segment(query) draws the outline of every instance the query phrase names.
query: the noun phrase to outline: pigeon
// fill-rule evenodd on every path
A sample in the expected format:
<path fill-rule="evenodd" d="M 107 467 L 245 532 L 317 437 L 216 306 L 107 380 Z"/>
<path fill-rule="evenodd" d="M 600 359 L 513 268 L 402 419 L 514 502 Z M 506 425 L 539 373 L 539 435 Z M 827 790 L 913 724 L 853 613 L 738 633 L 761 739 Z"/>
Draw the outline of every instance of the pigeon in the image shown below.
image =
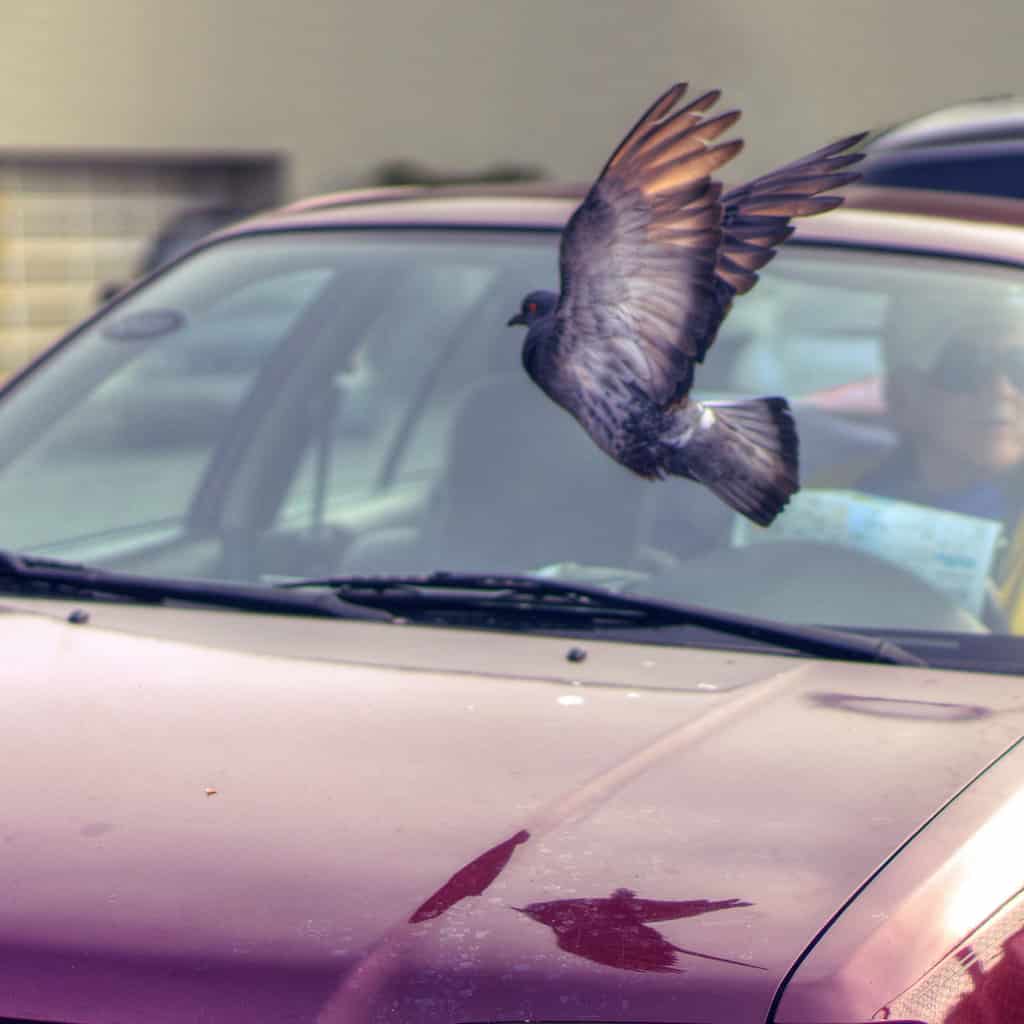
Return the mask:
<path fill-rule="evenodd" d="M 532 290 L 508 323 L 529 328 L 522 349 L 523 368 L 536 385 L 579 422 L 598 447 L 635 474 L 653 480 L 675 475 L 702 483 L 735 510 L 761 526 L 769 526 L 799 487 L 797 432 L 788 402 L 782 397 L 703 402 L 690 398 L 696 365 L 702 362 L 735 298 L 754 287 L 760 270 L 792 232 L 791 218 L 830 211 L 843 201 L 839 195 L 821 195 L 857 180 L 859 174 L 845 170 L 863 155 L 852 151 L 867 133 L 848 136 L 726 193 L 711 174 L 742 150 L 741 139 L 711 145 L 740 118 L 739 110 L 707 115 L 722 93 L 713 89 L 680 106 L 688 85 L 679 82 L 658 98 L 619 144 L 561 234 L 560 291 Z"/>

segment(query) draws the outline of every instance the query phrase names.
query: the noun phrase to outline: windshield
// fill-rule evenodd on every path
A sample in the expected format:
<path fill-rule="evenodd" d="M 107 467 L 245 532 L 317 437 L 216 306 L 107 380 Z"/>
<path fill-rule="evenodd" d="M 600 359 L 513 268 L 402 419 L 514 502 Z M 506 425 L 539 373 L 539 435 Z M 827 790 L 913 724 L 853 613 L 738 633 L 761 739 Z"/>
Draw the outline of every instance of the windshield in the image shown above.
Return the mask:
<path fill-rule="evenodd" d="M 214 243 L 117 303 L 8 391 L 0 405 L 0 547 L 137 573 L 270 584 L 310 576 L 448 571 L 527 573 L 790 621 L 850 628 L 945 633 L 1024 632 L 1024 560 L 1013 540 L 1024 493 L 1024 322 L 1020 272 L 990 264 L 790 243 L 736 305 L 696 378 L 699 397 L 784 394 L 793 404 L 800 437 L 802 490 L 768 530 L 741 519 L 704 489 L 681 478 L 647 483 L 602 455 L 575 422 L 534 387 L 519 365 L 522 333 L 504 326 L 528 291 L 558 283 L 556 232 L 376 230 L 271 233 Z"/>

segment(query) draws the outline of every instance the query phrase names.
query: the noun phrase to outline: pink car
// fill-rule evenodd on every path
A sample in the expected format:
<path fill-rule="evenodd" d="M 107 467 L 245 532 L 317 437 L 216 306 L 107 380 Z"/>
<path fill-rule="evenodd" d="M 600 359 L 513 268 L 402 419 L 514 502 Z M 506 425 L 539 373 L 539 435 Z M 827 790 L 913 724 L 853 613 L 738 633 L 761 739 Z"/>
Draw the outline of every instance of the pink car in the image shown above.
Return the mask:
<path fill-rule="evenodd" d="M 125 292 L 8 382 L 0 394 L 0 685 L 5 759 L 0 806 L 0 1021 L 63 1024 L 459 1024 L 509 1022 L 784 1024 L 1006 1024 L 1024 1019 L 1024 648 L 1005 594 L 1013 496 L 981 482 L 968 510 L 900 491 L 905 409 L 882 401 L 894 373 L 911 368 L 949 400 L 932 408 L 936 436 L 986 368 L 936 340 L 987 304 L 1013 304 L 1024 285 L 1024 229 L 962 209 L 901 212 L 860 192 L 846 208 L 806 221 L 728 318 L 695 383 L 702 395 L 787 394 L 796 412 L 804 488 L 770 529 L 752 527 L 691 482 L 633 479 L 534 387 L 519 366 L 521 337 L 504 326 L 526 291 L 557 282 L 558 239 L 578 189 L 415 190 L 320 198 L 232 227 Z M 1011 405 L 975 403 L 958 436 L 1013 440 Z M 1001 347 L 999 370 L 1012 390 L 1019 382 L 1016 350 Z"/>

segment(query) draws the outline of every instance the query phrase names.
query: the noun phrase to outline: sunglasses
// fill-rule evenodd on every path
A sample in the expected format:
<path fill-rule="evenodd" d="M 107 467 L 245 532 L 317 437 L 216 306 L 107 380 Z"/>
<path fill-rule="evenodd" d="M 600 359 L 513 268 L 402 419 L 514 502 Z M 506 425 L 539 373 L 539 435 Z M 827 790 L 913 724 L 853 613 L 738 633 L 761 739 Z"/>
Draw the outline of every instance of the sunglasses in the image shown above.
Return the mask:
<path fill-rule="evenodd" d="M 928 373 L 928 380 L 932 385 L 949 393 L 968 393 L 980 390 L 998 376 L 1004 376 L 1016 390 L 1024 392 L 1024 346 L 988 347 L 979 348 L 968 344 L 959 343 L 948 346 Z"/>

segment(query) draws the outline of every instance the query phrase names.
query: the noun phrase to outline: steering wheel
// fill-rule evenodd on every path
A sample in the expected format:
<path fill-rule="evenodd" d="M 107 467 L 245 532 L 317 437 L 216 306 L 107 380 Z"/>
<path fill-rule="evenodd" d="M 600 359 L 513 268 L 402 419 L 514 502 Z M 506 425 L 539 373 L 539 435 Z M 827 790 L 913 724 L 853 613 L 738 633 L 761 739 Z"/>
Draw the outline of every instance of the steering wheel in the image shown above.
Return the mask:
<path fill-rule="evenodd" d="M 709 605 L 759 617 L 853 628 L 897 628 L 929 630 L 939 632 L 990 633 L 988 626 L 949 597 L 908 570 L 869 553 L 836 544 L 789 540 L 781 540 L 740 547 L 720 547 L 681 563 L 678 570 L 645 580 L 641 590 L 647 595 Z"/>

